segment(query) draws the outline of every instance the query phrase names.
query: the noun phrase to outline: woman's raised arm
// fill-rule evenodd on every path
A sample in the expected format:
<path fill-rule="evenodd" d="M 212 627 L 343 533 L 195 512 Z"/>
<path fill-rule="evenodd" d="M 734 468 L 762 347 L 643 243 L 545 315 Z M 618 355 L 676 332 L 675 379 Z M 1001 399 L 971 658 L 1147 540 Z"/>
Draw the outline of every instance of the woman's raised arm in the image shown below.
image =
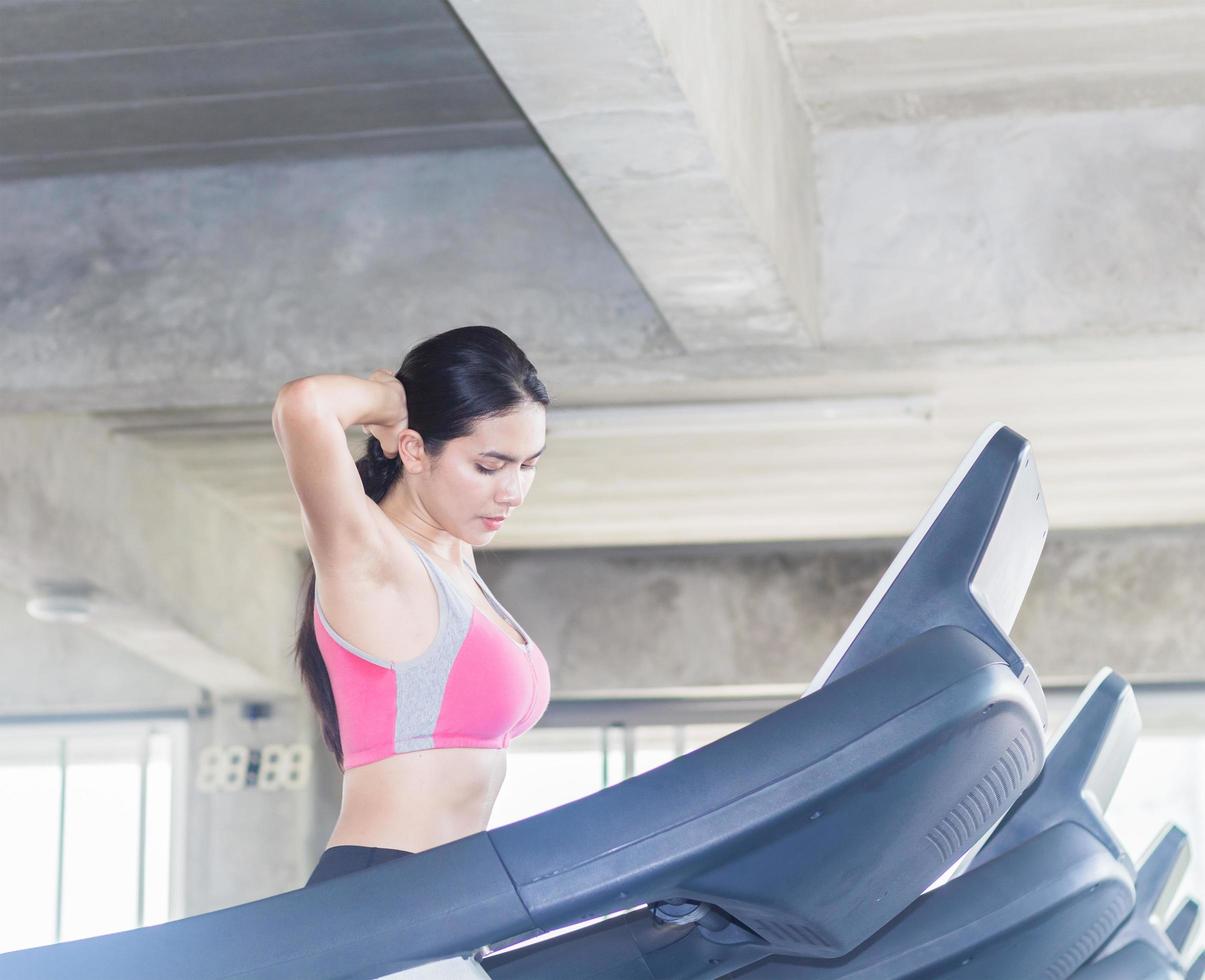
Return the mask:
<path fill-rule="evenodd" d="M 356 424 L 368 428 L 381 442 L 385 455 L 396 456 L 398 439 L 407 426 L 406 397 L 401 383 L 386 371 L 376 371 L 369 380 L 345 375 L 318 375 L 290 381 L 279 390 L 272 414 L 273 428 L 301 507 L 306 538 L 316 565 L 350 568 L 383 553 L 380 518 L 372 510 L 376 505 L 365 495 L 362 481 L 347 445 L 346 430 Z"/>

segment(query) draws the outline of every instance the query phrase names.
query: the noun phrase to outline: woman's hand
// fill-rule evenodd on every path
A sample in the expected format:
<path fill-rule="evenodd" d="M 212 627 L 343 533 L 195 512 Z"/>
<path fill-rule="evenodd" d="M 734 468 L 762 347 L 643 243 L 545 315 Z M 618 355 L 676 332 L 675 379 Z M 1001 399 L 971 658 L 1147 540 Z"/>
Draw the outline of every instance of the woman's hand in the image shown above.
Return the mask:
<path fill-rule="evenodd" d="M 398 444 L 402 433 L 408 428 L 408 414 L 404 387 L 394 374 L 384 369 L 378 369 L 373 371 L 368 380 L 381 384 L 390 389 L 399 406 L 391 421 L 382 423 L 362 425 L 362 430 L 368 435 L 376 438 L 380 442 L 383 454 L 390 459 L 398 456 Z"/>

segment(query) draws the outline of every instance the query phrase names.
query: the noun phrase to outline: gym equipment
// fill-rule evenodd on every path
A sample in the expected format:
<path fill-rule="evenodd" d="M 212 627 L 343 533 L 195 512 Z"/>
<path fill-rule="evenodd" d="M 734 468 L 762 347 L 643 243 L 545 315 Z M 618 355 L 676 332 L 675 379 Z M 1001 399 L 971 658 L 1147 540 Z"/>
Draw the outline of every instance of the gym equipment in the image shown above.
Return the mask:
<path fill-rule="evenodd" d="M 992 427 L 969 454 L 850 625 L 808 690 L 805 703 L 844 679 L 865 678 L 868 667 L 912 652 L 918 635 L 932 642 L 950 630 L 970 632 L 990 643 L 1033 697 L 1044 721 L 1044 702 L 1035 676 L 1007 637 L 1045 541 L 1047 522 L 1039 481 L 1026 443 L 1008 429 Z M 791 943 L 732 902 L 693 899 L 637 910 L 576 933 L 486 957 L 482 963 L 495 980 L 525 977 L 705 977 L 734 975 L 742 957 L 752 963 L 791 951 Z M 997 804 L 1014 778 L 1010 766 L 1022 764 L 1006 753 L 997 772 L 987 772 L 926 837 L 947 866 L 981 836 L 1004 809 Z M 850 942 L 820 948 L 795 942 L 794 953 L 832 958 L 850 950 L 857 934 L 849 928 Z M 796 861 L 803 883 L 816 883 L 807 861 Z M 908 882 L 914 897 L 926 883 L 915 878 Z M 669 926 L 694 926 L 674 933 Z M 861 922 L 858 934 L 870 935 Z M 1039 747 L 1023 746 L 1026 755 Z"/>
<path fill-rule="evenodd" d="M 1045 506 L 1027 442 L 1006 427 L 992 426 L 973 448 L 846 632 L 804 697 L 726 737 L 633 779 L 542 814 L 303 890 L 168 923 L 0 956 L 0 977 L 127 976 L 372 978 L 604 916 L 603 922 L 483 957 L 481 964 L 491 977 L 720 977 L 772 955 L 836 958 L 847 954 L 905 910 L 1009 809 L 1042 769 L 1045 704 L 1037 676 L 1007 637 L 1047 536 Z"/>
<path fill-rule="evenodd" d="M 1135 882 L 1136 899 L 1132 912 L 1101 948 L 1088 966 L 1075 975 L 1078 980 L 1181 980 L 1185 974 L 1178 950 L 1169 937 L 1163 924 L 1168 909 L 1187 870 L 1190 854 L 1187 836 L 1180 828 L 1169 824 L 1149 848 L 1138 867 Z"/>
<path fill-rule="evenodd" d="M 845 980 L 1014 980 L 1020 976 L 1064 980 L 1087 959 L 1130 912 L 1136 900 L 1128 858 L 1102 818 L 1142 727 L 1131 687 L 1115 673 L 1104 669 L 1085 690 L 1050 748 L 1043 772 L 980 848 L 968 850 L 954 878 L 923 896 L 855 952 L 839 959 L 802 961 L 779 958 L 734 974 L 759 980 L 838 978 Z"/>
<path fill-rule="evenodd" d="M 1191 946 L 1196 933 L 1196 928 L 1198 924 L 1199 905 L 1194 899 L 1186 899 L 1173 917 L 1166 930 L 1167 936 L 1179 953 L 1186 953 Z"/>

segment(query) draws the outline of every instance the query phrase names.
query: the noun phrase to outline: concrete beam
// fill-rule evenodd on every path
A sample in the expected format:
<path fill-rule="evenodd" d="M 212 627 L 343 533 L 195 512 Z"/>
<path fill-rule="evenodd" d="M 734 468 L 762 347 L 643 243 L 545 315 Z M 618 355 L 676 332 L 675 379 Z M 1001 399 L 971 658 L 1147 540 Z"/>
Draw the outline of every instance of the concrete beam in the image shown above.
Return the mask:
<path fill-rule="evenodd" d="M 511 332 L 533 355 L 561 404 L 788 397 L 915 390 L 915 385 L 959 384 L 968 366 L 1017 365 L 1021 382 L 1029 364 L 1079 373 L 1081 362 L 1200 356 L 1205 350 L 1194 221 L 1196 128 L 1169 129 L 1174 120 L 1132 114 L 1125 119 L 965 122 L 924 129 L 854 130 L 822 135 L 818 148 L 826 249 L 824 349 L 785 343 L 719 351 L 685 351 L 557 168 L 538 149 L 214 168 L 0 183 L 7 233 L 0 237 L 0 411 L 127 410 L 270 404 L 280 382 L 307 372 L 369 370 L 431 332 L 469 322 L 494 322 Z M 1076 171 L 1057 179 L 1026 160 L 1076 160 Z M 1096 157 L 1111 154 L 1126 162 L 1113 188 Z M 934 153 L 943 161 L 936 184 L 926 161 Z M 1161 145 L 1163 166 L 1151 168 L 1148 151 Z"/>
<path fill-rule="evenodd" d="M 497 323 L 513 335 L 539 366 L 549 360 L 634 363 L 682 349 L 582 203 L 542 149 L 520 149 L 109 174 L 0 183 L 0 211 L 6 218 L 0 241 L 0 359 L 7 367 L 0 388 L 0 412 L 100 410 L 270 404 L 282 382 L 304 374 L 396 367 L 407 349 L 425 336 L 468 323 Z"/>
<path fill-rule="evenodd" d="M 909 0 L 833 3 L 828 0 L 767 0 L 817 126 L 822 129 L 1006 114 L 1084 112 L 1143 107 L 1200 104 L 1203 70 L 1198 53 L 1205 42 L 1205 14 L 1198 5 L 1163 2 L 1119 5 L 1041 0 L 1023 5 L 995 0 L 973 4 Z"/>
<path fill-rule="evenodd" d="M 472 0 L 450 2 L 539 133 L 639 277 L 686 348 L 691 351 L 785 343 L 808 346 L 817 320 L 817 258 L 812 236 L 816 225 L 807 119 L 797 101 L 763 4 L 689 0 L 604 4 L 526 0 L 501 5 Z"/>
<path fill-rule="evenodd" d="M 986 424 L 1002 420 L 1032 441 L 1055 529 L 1205 523 L 1205 401 L 1196 396 L 1205 360 L 1184 350 L 1175 358 L 1061 362 L 1030 367 L 979 368 L 968 365 L 946 372 L 851 373 L 792 386 L 763 380 L 756 400 L 718 400 L 740 388 L 737 380 L 711 385 L 709 401 L 566 407 L 553 377 L 554 406 L 548 421 L 549 446 L 531 495 L 495 546 L 516 549 L 889 537 L 909 533 Z M 268 423 L 269 405 L 254 410 L 109 414 L 105 424 L 141 439 L 285 545 L 302 548 L 298 507 Z M 349 431 L 349 452 L 360 456 L 364 437 Z M 772 398 L 777 389 L 794 397 Z"/>
<path fill-rule="evenodd" d="M 99 591 L 93 632 L 216 694 L 269 696 L 298 692 L 289 656 L 301 569 L 293 552 L 266 538 L 257 528 L 205 488 L 192 485 L 176 468 L 129 437 L 111 436 L 95 421 L 80 417 L 35 415 L 0 418 L 0 566 L 5 586 L 26 597 L 48 582 L 82 582 Z"/>

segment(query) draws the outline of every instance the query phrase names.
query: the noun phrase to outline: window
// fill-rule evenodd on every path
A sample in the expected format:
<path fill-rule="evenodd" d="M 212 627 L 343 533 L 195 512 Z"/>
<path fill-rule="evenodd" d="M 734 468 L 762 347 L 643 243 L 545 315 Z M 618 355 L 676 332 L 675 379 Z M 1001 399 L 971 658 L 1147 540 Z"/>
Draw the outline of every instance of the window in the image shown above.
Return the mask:
<path fill-rule="evenodd" d="M 501 826 L 580 798 L 669 761 L 741 727 L 737 724 L 633 725 L 618 723 L 600 726 L 538 727 L 515 742 L 509 749 L 506 778 L 492 815 L 489 827 Z"/>
<path fill-rule="evenodd" d="M 1189 834 L 1189 846 L 1199 855 L 1205 845 L 1205 734 L 1147 732 L 1140 736 L 1107 813 L 1109 824 L 1136 864 L 1168 823 L 1175 823 Z M 1205 863 L 1195 857 L 1190 863 L 1180 890 L 1170 912 L 1175 913 L 1184 897 L 1205 898 Z"/>
<path fill-rule="evenodd" d="M 5 869 L 5 888 L 0 889 L 0 952 L 74 939 L 165 921 L 178 913 L 182 891 L 183 781 L 186 726 L 180 720 L 126 720 L 88 721 L 58 719 L 53 722 L 6 722 L 0 726 L 0 857 Z"/>

